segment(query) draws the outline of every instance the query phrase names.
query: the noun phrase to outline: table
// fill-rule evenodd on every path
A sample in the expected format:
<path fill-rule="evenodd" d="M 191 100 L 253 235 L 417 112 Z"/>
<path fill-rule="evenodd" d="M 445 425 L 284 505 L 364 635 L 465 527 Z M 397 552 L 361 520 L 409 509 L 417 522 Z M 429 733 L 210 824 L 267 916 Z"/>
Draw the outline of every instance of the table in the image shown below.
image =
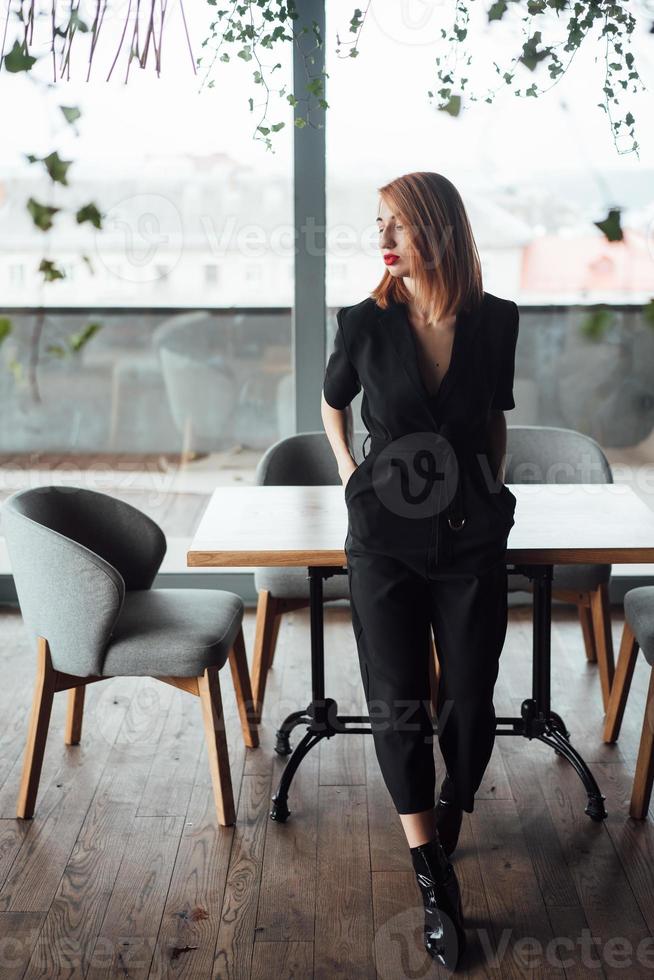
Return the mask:
<path fill-rule="evenodd" d="M 338 734 L 369 733 L 369 716 L 339 716 L 336 700 L 325 697 L 322 580 L 333 574 L 347 574 L 347 560 L 343 549 L 347 528 L 347 513 L 341 484 L 332 486 L 269 486 L 219 487 L 213 493 L 187 554 L 188 567 L 306 566 L 310 580 L 311 700 L 307 707 L 291 713 L 277 731 L 276 752 L 290 756 L 272 799 L 270 819 L 284 821 L 289 817 L 288 796 L 293 776 L 303 758 L 320 739 Z M 567 725 L 550 704 L 551 640 L 551 589 L 553 564 L 571 563 L 629 563 L 654 562 L 654 513 L 629 486 L 618 484 L 521 484 L 509 486 L 516 497 L 515 524 L 508 539 L 507 569 L 527 575 L 533 583 L 533 663 L 531 696 L 522 701 L 520 717 L 496 717 L 496 734 L 537 738 L 569 761 L 579 775 L 588 797 L 585 813 L 598 822 L 607 816 L 603 796 L 589 767 L 571 743 Z M 290 735 L 294 728 L 305 723 L 308 729 L 291 754 Z"/>

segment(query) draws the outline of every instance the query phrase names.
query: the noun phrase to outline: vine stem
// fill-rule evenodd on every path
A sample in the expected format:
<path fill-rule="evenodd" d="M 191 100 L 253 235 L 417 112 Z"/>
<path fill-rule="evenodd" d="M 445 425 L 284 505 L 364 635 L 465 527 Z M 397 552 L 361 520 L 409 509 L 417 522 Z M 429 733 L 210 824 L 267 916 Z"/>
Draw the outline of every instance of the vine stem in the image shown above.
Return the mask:
<path fill-rule="evenodd" d="M 132 5 L 132 0 L 129 0 L 129 5 L 118 48 L 106 79 L 108 82 L 110 78 L 119 56 L 123 44 L 129 21 Z"/>
<path fill-rule="evenodd" d="M 29 379 L 33 400 L 38 404 L 42 403 L 38 382 L 38 377 L 37 373 L 41 339 L 45 321 L 45 311 L 43 307 L 40 307 L 38 312 L 31 339 L 29 369 Z"/>
<path fill-rule="evenodd" d="M 144 44 L 144 54 L 141 63 L 141 68 L 145 68 L 147 64 L 147 60 L 150 43 L 150 38 L 152 38 L 155 56 L 155 61 L 158 75 L 160 73 L 159 56 L 156 35 L 154 29 L 154 13 L 156 0 L 151 0 L 150 15 L 148 22 L 146 37 Z"/>
<path fill-rule="evenodd" d="M 52 0 L 51 11 L 51 20 L 52 38 L 51 49 L 52 59 L 53 79 L 53 83 L 56 83 L 57 79 L 56 52 L 56 46 L 55 42 L 56 36 L 56 0 Z"/>
<path fill-rule="evenodd" d="M 107 7 L 108 0 L 104 0 L 104 5 L 100 11 L 102 0 L 97 0 L 96 7 L 96 11 L 91 31 L 92 35 L 92 39 L 90 48 L 88 68 L 86 81 L 89 82 L 91 71 L 93 58 L 95 50 Z"/>
<path fill-rule="evenodd" d="M 7 33 L 9 21 L 11 10 L 11 4 L 12 0 L 7 0 L 7 5 L 6 16 L 3 34 L 2 43 L 2 47 L 0 51 L 0 60 L 4 60 L 4 55 Z"/>
<path fill-rule="evenodd" d="M 183 0 L 180 0 L 180 10 L 183 21 L 187 42 L 192 63 L 194 71 L 194 74 L 198 75 L 195 64 L 195 57 L 194 59 L 186 18 L 184 9 Z"/>

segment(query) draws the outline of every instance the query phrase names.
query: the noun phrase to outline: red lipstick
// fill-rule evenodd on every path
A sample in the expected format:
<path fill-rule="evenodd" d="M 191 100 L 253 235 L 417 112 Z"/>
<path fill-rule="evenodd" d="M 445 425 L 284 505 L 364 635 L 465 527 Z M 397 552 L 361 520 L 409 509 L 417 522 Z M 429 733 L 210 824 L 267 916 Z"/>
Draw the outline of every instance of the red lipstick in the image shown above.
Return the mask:
<path fill-rule="evenodd" d="M 399 256 L 393 253 L 386 253 L 383 257 L 385 264 L 391 265 L 399 261 Z"/>

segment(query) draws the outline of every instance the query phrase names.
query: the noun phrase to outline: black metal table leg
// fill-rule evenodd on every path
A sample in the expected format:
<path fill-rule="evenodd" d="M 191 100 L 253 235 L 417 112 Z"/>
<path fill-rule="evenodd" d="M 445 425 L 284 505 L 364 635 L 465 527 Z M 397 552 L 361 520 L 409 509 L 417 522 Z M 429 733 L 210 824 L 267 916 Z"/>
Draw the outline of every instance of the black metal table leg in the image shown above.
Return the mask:
<path fill-rule="evenodd" d="M 585 811 L 595 821 L 607 818 L 603 796 L 587 764 L 570 743 L 570 734 L 562 717 L 552 710 L 550 702 L 551 652 L 551 601 L 552 565 L 512 565 L 513 569 L 526 575 L 534 582 L 533 601 L 533 648 L 532 697 L 524 700 L 521 706 L 521 717 L 496 717 L 496 735 L 517 735 L 530 739 L 535 738 L 552 747 L 557 754 L 567 759 L 578 774 L 586 790 L 588 801 Z M 339 716 L 336 701 L 325 697 L 323 613 L 323 579 L 335 574 L 347 574 L 347 569 L 331 566 L 311 566 L 307 569 L 310 580 L 311 669 L 312 700 L 306 709 L 290 713 L 276 732 L 276 753 L 290 756 L 273 797 L 270 818 L 283 823 L 289 815 L 288 795 L 293 777 L 305 755 L 324 738 L 329 738 L 336 734 L 371 733 L 369 716 Z M 307 724 L 306 733 L 291 753 L 290 733 L 299 724 Z"/>
<path fill-rule="evenodd" d="M 305 755 L 324 738 L 329 738 L 335 734 L 370 733 L 370 728 L 358 727 L 363 723 L 369 723 L 369 716 L 339 716 L 336 700 L 325 698 L 323 610 L 323 579 L 335 574 L 347 574 L 347 569 L 330 566 L 309 566 L 308 571 L 310 582 L 310 624 L 312 701 L 305 710 L 293 712 L 286 718 L 276 733 L 276 752 L 283 755 L 291 753 L 289 736 L 294 727 L 303 723 L 308 723 L 307 731 L 292 753 L 286 764 L 276 791 L 272 796 L 271 819 L 281 822 L 285 821 L 290 813 L 287 802 L 291 781 Z"/>
<path fill-rule="evenodd" d="M 570 743 L 570 734 L 561 716 L 551 710 L 551 592 L 553 565 L 515 565 L 515 570 L 527 575 L 533 582 L 533 648 L 532 697 L 522 702 L 521 709 L 521 718 L 496 718 L 496 734 L 521 735 L 529 739 L 536 738 L 553 748 L 557 754 L 567 759 L 581 778 L 588 797 L 588 802 L 585 811 L 593 820 L 600 821 L 607 817 L 603 796 L 595 779 L 585 761 Z M 502 725 L 510 726 L 503 730 Z"/>

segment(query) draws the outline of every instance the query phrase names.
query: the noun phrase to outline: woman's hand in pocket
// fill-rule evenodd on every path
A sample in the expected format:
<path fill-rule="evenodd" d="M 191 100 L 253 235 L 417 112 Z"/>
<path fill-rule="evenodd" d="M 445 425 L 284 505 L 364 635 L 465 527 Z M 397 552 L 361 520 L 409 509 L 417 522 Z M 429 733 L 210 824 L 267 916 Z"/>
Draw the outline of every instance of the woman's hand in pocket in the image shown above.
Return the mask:
<path fill-rule="evenodd" d="M 339 475 L 341 479 L 344 490 L 345 489 L 354 472 L 358 468 L 358 464 L 350 457 L 348 461 L 341 467 L 339 467 Z"/>

